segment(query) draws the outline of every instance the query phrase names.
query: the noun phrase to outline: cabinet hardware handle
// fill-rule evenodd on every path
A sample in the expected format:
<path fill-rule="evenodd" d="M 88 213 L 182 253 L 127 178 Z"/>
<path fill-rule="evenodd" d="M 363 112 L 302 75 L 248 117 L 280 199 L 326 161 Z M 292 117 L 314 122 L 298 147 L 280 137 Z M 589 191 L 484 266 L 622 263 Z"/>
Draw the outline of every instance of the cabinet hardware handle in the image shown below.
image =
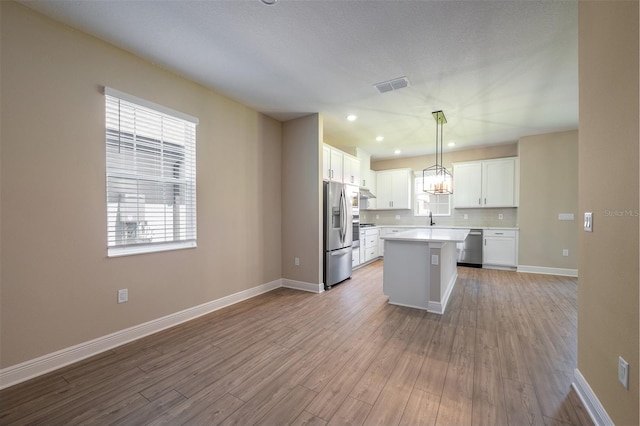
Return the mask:
<path fill-rule="evenodd" d="M 486 199 L 485 197 L 484 202 L 485 206 L 487 204 Z"/>
<path fill-rule="evenodd" d="M 479 198 L 478 203 L 479 205 L 483 204 L 481 202 L 481 198 Z"/>
<path fill-rule="evenodd" d="M 499 232 L 494 233 L 497 235 L 502 235 L 505 233 Z"/>

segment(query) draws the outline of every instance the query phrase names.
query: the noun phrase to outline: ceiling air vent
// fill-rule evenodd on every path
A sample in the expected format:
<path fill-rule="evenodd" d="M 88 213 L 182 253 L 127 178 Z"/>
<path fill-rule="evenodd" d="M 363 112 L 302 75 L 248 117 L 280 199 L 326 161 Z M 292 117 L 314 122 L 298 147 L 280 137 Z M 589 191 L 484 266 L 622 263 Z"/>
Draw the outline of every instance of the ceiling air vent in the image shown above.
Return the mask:
<path fill-rule="evenodd" d="M 404 76 L 398 78 L 378 83 L 374 85 L 379 92 L 380 93 L 385 93 L 391 91 L 400 89 L 408 86 L 410 81 Z"/>

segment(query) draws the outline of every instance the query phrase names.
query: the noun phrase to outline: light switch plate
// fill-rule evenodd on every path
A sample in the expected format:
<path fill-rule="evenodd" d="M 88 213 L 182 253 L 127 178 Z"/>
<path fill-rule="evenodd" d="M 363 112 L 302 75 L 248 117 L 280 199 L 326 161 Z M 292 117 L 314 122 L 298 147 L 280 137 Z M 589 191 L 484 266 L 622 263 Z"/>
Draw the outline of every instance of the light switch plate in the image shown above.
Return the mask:
<path fill-rule="evenodd" d="M 558 219 L 561 221 L 570 221 L 574 220 L 574 214 L 572 213 L 559 213 L 559 215 Z"/>
<path fill-rule="evenodd" d="M 628 372 L 629 366 L 627 362 L 620 356 L 619 355 L 618 366 L 618 379 L 621 385 L 622 385 L 627 389 L 629 389 L 629 376 Z"/>
<path fill-rule="evenodd" d="M 593 232 L 593 213 L 591 212 L 585 212 L 584 215 L 584 231 L 589 232 Z"/>
<path fill-rule="evenodd" d="M 118 290 L 118 303 L 124 303 L 128 301 L 128 289 L 122 289 Z"/>
<path fill-rule="evenodd" d="M 439 256 L 436 254 L 432 255 L 431 256 L 431 264 L 434 265 L 438 265 L 439 263 Z"/>

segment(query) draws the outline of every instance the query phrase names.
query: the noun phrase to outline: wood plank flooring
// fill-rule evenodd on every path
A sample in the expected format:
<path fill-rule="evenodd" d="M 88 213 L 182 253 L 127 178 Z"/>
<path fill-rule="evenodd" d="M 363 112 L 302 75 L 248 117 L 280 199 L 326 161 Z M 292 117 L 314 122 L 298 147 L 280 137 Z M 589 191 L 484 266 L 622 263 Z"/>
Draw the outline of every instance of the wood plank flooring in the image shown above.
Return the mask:
<path fill-rule="evenodd" d="M 570 385 L 576 362 L 577 280 L 569 278 L 459 267 L 459 277 L 444 316 L 387 304 L 382 291 L 382 260 L 355 271 L 352 279 L 320 295 L 282 288 L 115 349 L 0 392 L 0 425 L 91 425 L 234 424 L 297 425 L 592 425 L 589 417 Z"/>

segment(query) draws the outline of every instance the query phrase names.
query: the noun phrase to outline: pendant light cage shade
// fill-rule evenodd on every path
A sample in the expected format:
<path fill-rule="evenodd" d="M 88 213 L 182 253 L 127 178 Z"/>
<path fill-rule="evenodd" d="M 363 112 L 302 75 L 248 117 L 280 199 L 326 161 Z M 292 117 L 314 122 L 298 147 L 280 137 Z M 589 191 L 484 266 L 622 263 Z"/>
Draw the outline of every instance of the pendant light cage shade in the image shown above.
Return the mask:
<path fill-rule="evenodd" d="M 423 170 L 423 191 L 434 195 L 443 194 L 453 194 L 453 183 L 452 174 L 444 167 L 440 165 L 434 165 Z"/>
<path fill-rule="evenodd" d="M 453 182 L 452 175 L 443 165 L 442 152 L 443 154 L 443 126 L 447 121 L 442 110 L 432 112 L 432 116 L 436 122 L 436 151 L 435 156 L 436 164 L 423 170 L 423 191 L 434 195 L 445 194 L 453 194 Z"/>

